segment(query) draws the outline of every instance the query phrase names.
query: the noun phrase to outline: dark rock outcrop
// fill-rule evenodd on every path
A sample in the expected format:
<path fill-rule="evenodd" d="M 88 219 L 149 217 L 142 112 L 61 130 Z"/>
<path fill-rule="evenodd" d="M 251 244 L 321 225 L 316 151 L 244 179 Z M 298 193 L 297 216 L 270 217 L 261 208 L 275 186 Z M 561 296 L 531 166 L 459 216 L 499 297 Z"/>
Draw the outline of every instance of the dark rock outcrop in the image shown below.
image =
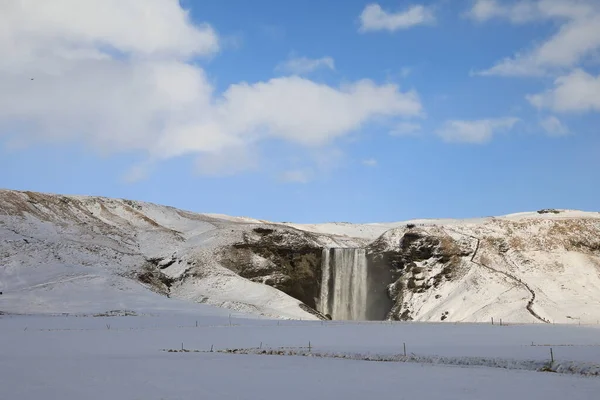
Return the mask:
<path fill-rule="evenodd" d="M 372 243 L 368 249 L 369 268 L 379 273 L 383 281 L 387 270 L 389 284 L 386 287 L 390 306 L 386 318 L 394 320 L 413 320 L 412 313 L 405 301 L 406 297 L 418 293 L 423 293 L 432 288 L 436 288 L 445 280 L 451 280 L 458 277 L 462 258 L 467 256 L 472 252 L 469 248 L 462 246 L 446 234 L 410 227 L 404 233 L 395 243 L 390 241 L 390 237 L 384 235 Z"/>
<path fill-rule="evenodd" d="M 320 291 L 322 248 L 311 233 L 288 229 L 279 229 L 275 226 L 271 227 L 260 226 L 253 229 L 243 236 L 243 241 L 223 250 L 220 257 L 221 264 L 235 272 L 241 276 L 256 282 L 267 284 L 301 301 L 315 312 Z"/>
<path fill-rule="evenodd" d="M 135 273 L 135 278 L 141 282 L 147 285 L 156 292 L 163 295 L 169 296 L 171 286 L 172 286 L 175 280 L 164 274 L 158 264 L 157 260 L 153 259 L 147 262 L 139 271 Z"/>

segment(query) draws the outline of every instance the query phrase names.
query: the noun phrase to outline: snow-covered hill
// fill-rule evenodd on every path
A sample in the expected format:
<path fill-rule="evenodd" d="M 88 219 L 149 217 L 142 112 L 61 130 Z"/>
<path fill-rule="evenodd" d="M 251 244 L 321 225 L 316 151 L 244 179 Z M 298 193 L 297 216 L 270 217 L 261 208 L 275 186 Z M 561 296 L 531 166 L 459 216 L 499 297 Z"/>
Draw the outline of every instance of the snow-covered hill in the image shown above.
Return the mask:
<path fill-rule="evenodd" d="M 395 299 L 395 315 L 417 320 L 440 321 L 489 321 L 493 318 L 511 322 L 596 323 L 600 318 L 600 213 L 558 210 L 548 212 L 524 213 L 472 221 L 430 221 L 426 224 L 416 221 L 388 231 L 372 245 L 376 253 L 390 252 L 397 257 L 399 277 L 393 286 L 398 287 L 399 294 Z"/>
<path fill-rule="evenodd" d="M 319 299 L 322 294 L 322 249 L 334 247 L 366 248 L 371 270 L 384 270 L 377 283 L 389 293 L 391 309 L 382 311 L 388 318 L 436 321 L 488 321 L 492 318 L 509 322 L 596 322 L 600 317 L 600 213 L 552 210 L 470 220 L 418 220 L 394 223 L 366 224 L 333 223 L 310 225 L 273 223 L 254 219 L 213 214 L 199 214 L 142 202 L 94 197 L 68 196 L 2 190 L 0 196 L 0 310 L 6 313 L 101 313 L 113 310 L 147 312 L 217 306 L 238 312 L 274 317 L 305 319 L 321 318 Z"/>
<path fill-rule="evenodd" d="M 250 219 L 194 214 L 172 208 L 139 202 L 93 197 L 60 196 L 28 192 L 0 191 L 0 292 L 0 311 L 14 313 L 93 313 L 111 310 L 166 310 L 191 305 L 176 298 L 223 307 L 240 312 L 301 319 L 317 318 L 300 307 L 299 301 L 272 287 L 245 279 L 218 263 L 216 254 L 223 246 L 242 241 L 242 236 L 261 222 Z"/>

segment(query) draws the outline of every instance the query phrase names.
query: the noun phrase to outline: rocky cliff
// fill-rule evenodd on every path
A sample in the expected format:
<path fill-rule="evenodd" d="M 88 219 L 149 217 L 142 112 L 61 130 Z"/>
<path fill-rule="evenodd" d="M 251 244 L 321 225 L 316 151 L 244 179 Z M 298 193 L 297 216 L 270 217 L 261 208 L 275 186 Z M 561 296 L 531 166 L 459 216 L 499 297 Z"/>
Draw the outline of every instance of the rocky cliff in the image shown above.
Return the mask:
<path fill-rule="evenodd" d="M 368 246 L 372 264 L 390 266 L 392 283 L 387 287 L 393 303 L 387 318 L 400 320 L 457 321 L 488 321 L 492 319 L 516 322 L 587 322 L 596 322 L 600 315 L 600 214 L 556 210 L 549 215 L 545 212 L 486 219 L 474 222 L 462 221 L 421 224 L 410 224 L 388 231 Z"/>

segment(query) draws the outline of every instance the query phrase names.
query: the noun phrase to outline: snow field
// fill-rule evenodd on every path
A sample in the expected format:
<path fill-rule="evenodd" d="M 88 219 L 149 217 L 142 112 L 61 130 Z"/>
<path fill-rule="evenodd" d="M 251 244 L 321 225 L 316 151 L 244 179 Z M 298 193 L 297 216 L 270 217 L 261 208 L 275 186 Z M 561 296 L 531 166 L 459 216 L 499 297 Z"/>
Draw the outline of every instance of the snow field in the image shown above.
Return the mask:
<path fill-rule="evenodd" d="M 372 396 L 393 396 L 397 398 L 446 399 L 504 399 L 508 396 L 532 399 L 594 399 L 600 387 L 600 378 L 519 370 L 530 362 L 548 362 L 550 345 L 557 363 L 585 366 L 590 370 L 600 363 L 600 326 L 535 325 L 494 326 L 482 324 L 382 323 L 360 323 L 250 319 L 207 312 L 201 312 L 163 313 L 159 311 L 136 317 L 16 316 L 8 315 L 0 316 L 0 398 L 29 400 L 52 397 L 66 400 L 85 399 L 187 399 L 208 398 L 231 399 L 281 399 L 329 398 L 362 399 Z M 218 350 L 248 348 L 308 347 L 309 341 L 312 353 L 333 356 L 388 359 L 402 354 L 405 342 L 408 355 L 416 357 L 416 363 L 377 362 L 311 357 L 287 357 L 223 354 Z M 452 360 L 490 359 L 500 368 L 489 368 L 463 362 L 460 367 L 436 365 L 444 358 Z M 202 351 L 197 353 L 169 353 L 161 350 L 182 348 Z"/>

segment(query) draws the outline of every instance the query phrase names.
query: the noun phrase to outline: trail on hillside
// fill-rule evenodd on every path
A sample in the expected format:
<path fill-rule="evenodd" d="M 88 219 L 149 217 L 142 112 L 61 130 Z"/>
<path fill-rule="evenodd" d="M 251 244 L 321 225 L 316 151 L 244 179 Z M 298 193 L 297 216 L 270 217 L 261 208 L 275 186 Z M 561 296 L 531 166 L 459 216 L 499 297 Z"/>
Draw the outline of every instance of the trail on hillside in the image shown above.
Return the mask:
<path fill-rule="evenodd" d="M 524 285 L 530 292 L 532 296 L 526 307 L 527 309 L 530 313 L 532 315 L 539 320 L 544 322 L 546 323 L 550 323 L 550 321 L 542 317 L 533 310 L 533 307 L 536 296 L 536 294 L 527 283 L 519 279 L 517 280 Z M 509 262 L 516 266 L 516 264 L 505 255 L 502 255 L 503 260 L 508 264 Z M 516 279 L 518 278 L 514 277 L 512 278 Z M 509 274 L 508 274 L 506 275 L 513 276 Z"/>
<path fill-rule="evenodd" d="M 526 306 L 526 310 L 535 318 L 540 321 L 544 323 L 549 323 L 551 322 L 542 317 L 536 312 L 533 309 L 534 301 L 535 303 L 536 294 L 532 288 L 528 284 L 517 277 L 507 272 L 501 271 L 496 269 L 481 262 L 475 260 L 476 257 L 480 248 L 481 239 L 475 236 L 469 235 L 455 230 L 449 229 L 450 230 L 461 235 L 469 237 L 476 240 L 476 244 L 475 249 L 471 257 L 470 261 L 475 264 L 491 271 L 502 275 L 508 278 L 517 284 L 525 288 L 531 295 L 531 297 Z M 509 261 L 505 255 L 501 255 L 502 259 L 509 265 Z"/>

